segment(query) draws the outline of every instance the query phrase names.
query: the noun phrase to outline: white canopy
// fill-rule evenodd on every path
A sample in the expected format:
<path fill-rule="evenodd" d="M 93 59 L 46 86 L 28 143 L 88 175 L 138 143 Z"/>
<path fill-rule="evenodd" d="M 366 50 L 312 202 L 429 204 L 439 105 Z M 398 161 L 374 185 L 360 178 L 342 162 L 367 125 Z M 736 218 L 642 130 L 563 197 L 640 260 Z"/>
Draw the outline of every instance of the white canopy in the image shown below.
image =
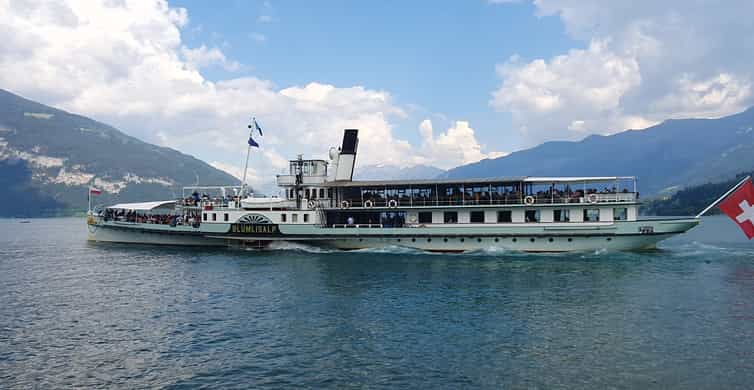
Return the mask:
<path fill-rule="evenodd" d="M 166 208 L 166 206 L 172 207 L 176 202 L 174 199 L 169 201 L 156 201 L 152 202 L 130 203 L 121 203 L 106 207 L 112 209 L 139 210 L 144 211 L 148 210 L 152 210 L 160 208 Z"/>

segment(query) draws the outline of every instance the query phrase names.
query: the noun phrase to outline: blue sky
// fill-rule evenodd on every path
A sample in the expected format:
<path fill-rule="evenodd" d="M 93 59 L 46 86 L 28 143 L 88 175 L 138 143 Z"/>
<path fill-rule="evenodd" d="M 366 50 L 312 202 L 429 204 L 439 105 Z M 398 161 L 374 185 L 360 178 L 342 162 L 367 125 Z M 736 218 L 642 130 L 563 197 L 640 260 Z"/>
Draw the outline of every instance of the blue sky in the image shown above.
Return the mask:
<path fill-rule="evenodd" d="M 281 86 L 305 84 L 312 81 L 341 86 L 361 85 L 373 89 L 389 91 L 399 105 L 415 106 L 416 112 L 397 123 L 397 132 L 410 141 L 418 142 L 417 123 L 428 115 L 443 129 L 451 126 L 451 121 L 461 119 L 470 121 L 479 137 L 491 150 L 515 150 L 522 146 L 515 132 L 511 131 L 511 116 L 490 107 L 491 92 L 501 83 L 494 66 L 516 54 L 524 58 L 550 57 L 583 44 L 568 38 L 560 19 L 555 16 L 537 16 L 534 5 L 524 2 L 501 6 L 480 1 L 414 2 L 387 1 L 371 2 L 335 1 L 311 2 L 289 1 L 233 1 L 222 5 L 204 1 L 177 1 L 170 4 L 189 9 L 190 25 L 185 31 L 185 40 L 192 45 L 209 44 L 223 48 L 224 54 L 249 67 L 236 72 L 228 72 L 217 66 L 204 73 L 208 78 L 217 80 L 246 73 L 270 80 Z"/>

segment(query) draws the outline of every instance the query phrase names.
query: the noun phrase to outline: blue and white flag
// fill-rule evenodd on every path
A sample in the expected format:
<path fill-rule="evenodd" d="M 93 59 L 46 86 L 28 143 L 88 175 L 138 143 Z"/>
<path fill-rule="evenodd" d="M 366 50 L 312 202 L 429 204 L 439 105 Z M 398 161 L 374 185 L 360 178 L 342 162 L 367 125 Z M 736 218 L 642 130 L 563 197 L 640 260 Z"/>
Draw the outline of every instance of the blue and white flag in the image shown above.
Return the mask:
<path fill-rule="evenodd" d="M 259 148 L 259 144 L 250 136 L 248 140 L 248 142 L 249 146 Z"/>
<path fill-rule="evenodd" d="M 253 118 L 253 122 L 254 126 L 259 133 L 261 137 L 263 134 L 262 130 L 260 126 L 257 122 L 255 118 Z"/>

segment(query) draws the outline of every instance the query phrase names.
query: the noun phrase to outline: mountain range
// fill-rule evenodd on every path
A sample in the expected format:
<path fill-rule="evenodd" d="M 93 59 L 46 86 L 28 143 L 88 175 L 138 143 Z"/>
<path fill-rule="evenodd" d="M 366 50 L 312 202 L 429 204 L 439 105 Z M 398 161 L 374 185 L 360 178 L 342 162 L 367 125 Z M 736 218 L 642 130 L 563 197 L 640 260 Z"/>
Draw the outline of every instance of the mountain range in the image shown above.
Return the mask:
<path fill-rule="evenodd" d="M 19 217 L 66 214 L 86 210 L 88 186 L 93 186 L 103 191 L 96 203 L 139 201 L 146 199 L 171 199 L 180 195 L 183 186 L 197 183 L 223 185 L 238 184 L 238 179 L 195 158 L 172 149 L 153 145 L 129 136 L 110 126 L 85 117 L 60 110 L 26 99 L 4 90 L 0 89 L 0 183 L 3 187 L 5 202 L 0 203 L 0 216 L 15 216 Z"/>
<path fill-rule="evenodd" d="M 105 191 L 96 203 L 139 201 L 146 199 L 173 198 L 180 195 L 182 186 L 197 184 L 229 185 L 238 183 L 238 179 L 195 158 L 172 149 L 150 144 L 129 136 L 106 124 L 29 100 L 0 89 L 0 185 L 4 192 L 5 203 L 0 203 L 0 216 L 34 216 L 67 214 L 86 209 L 88 187 L 93 186 Z M 716 119 L 681 119 L 669 120 L 643 130 L 628 130 L 612 135 L 591 135 L 580 141 L 552 141 L 496 159 L 488 159 L 444 171 L 430 166 L 400 167 L 388 165 L 357 166 L 355 179 L 384 179 L 464 178 L 498 176 L 638 176 L 640 192 L 645 196 L 669 195 L 681 189 L 704 183 L 725 181 L 740 172 L 754 169 L 754 107 L 740 113 Z"/>
<path fill-rule="evenodd" d="M 629 130 L 608 136 L 592 135 L 578 142 L 559 141 L 547 142 L 533 148 L 517 152 L 495 159 L 489 159 L 451 169 L 439 177 L 446 178 L 457 178 L 499 176 L 638 176 L 639 188 L 643 195 L 654 195 L 673 192 L 688 186 L 726 179 L 754 167 L 754 107 L 740 113 L 717 119 L 681 119 L 669 120 L 643 130 Z"/>

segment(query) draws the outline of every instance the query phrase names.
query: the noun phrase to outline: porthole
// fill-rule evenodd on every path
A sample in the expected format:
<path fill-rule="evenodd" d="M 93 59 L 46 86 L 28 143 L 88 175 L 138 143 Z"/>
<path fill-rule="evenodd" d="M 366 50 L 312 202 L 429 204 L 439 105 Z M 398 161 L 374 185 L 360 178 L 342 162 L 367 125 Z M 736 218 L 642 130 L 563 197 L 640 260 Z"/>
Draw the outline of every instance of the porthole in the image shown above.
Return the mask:
<path fill-rule="evenodd" d="M 512 240 L 513 242 L 517 242 L 517 238 L 513 238 Z"/>
<path fill-rule="evenodd" d="M 414 242 L 417 240 L 414 238 L 412 238 L 411 241 Z"/>
<path fill-rule="evenodd" d="M 482 239 L 481 238 L 477 238 L 478 243 L 479 242 L 482 242 Z"/>
<path fill-rule="evenodd" d="M 401 239 L 399 238 L 398 237 L 397 242 L 401 242 Z"/>
<path fill-rule="evenodd" d="M 428 237 L 427 242 L 431 242 L 432 240 L 433 239 L 429 238 Z"/>
<path fill-rule="evenodd" d="M 460 242 L 464 242 L 466 240 L 464 238 L 460 238 Z"/>
<path fill-rule="evenodd" d="M 548 239 L 549 242 L 553 242 L 554 240 L 552 237 Z"/>
<path fill-rule="evenodd" d="M 499 242 L 499 238 L 494 238 L 494 242 Z"/>
<path fill-rule="evenodd" d="M 612 239 L 613 238 L 609 237 L 608 236 L 607 241 L 611 241 Z"/>
<path fill-rule="evenodd" d="M 446 238 L 443 239 L 444 242 L 448 242 L 448 239 Z"/>
<path fill-rule="evenodd" d="M 573 239 L 569 237 L 567 240 L 568 242 L 572 242 L 573 240 Z"/>
<path fill-rule="evenodd" d="M 535 238 L 530 238 L 530 242 L 535 242 Z"/>
<path fill-rule="evenodd" d="M 361 238 L 359 238 L 359 242 L 362 242 L 364 240 Z"/>

